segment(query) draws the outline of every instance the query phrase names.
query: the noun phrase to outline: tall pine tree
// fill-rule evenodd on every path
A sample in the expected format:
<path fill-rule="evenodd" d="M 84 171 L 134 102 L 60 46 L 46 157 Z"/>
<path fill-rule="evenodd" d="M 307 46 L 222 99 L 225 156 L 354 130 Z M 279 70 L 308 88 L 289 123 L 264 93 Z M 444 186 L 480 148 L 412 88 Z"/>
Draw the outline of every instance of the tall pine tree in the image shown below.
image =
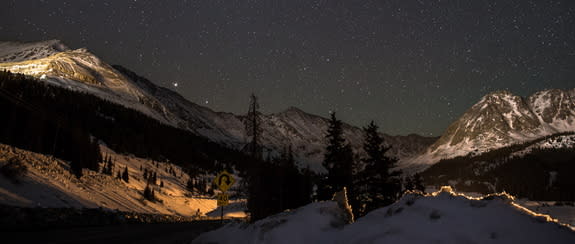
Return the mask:
<path fill-rule="evenodd" d="M 248 154 L 253 157 L 257 159 L 261 159 L 262 155 L 262 149 L 260 143 L 262 129 L 261 131 L 261 116 L 260 116 L 258 99 L 254 94 L 250 94 L 250 102 L 248 112 L 244 123 L 247 137 L 250 139 L 246 147 Z"/>
<path fill-rule="evenodd" d="M 127 184 L 129 181 L 129 175 L 127 166 L 126 166 L 122 174 L 122 178 Z"/>
<path fill-rule="evenodd" d="M 318 187 L 318 198 L 321 200 L 325 200 L 330 199 L 333 193 L 340 191 L 343 187 L 347 187 L 349 190 L 352 183 L 354 159 L 353 152 L 350 145 L 345 140 L 342 127 L 342 122 L 336 118 L 334 111 L 331 115 L 326 137 L 327 141 L 326 150 L 322 164 L 328 171 L 327 175 L 322 178 Z"/>
<path fill-rule="evenodd" d="M 364 134 L 364 140 L 363 149 L 367 155 L 362 160 L 364 166 L 363 170 L 359 171 L 356 175 L 354 183 L 355 196 L 351 204 L 355 203 L 354 209 L 356 216 L 362 216 L 374 209 L 388 205 L 396 201 L 399 197 L 401 193 L 401 182 L 398 176 L 401 172 L 391 170 L 394 168 L 397 161 L 395 158 L 388 157 L 384 154 L 392 147 L 384 145 L 384 140 L 378 132 L 378 127 L 372 120 L 369 125 L 363 128 Z"/>
<path fill-rule="evenodd" d="M 247 207 L 250 214 L 250 220 L 253 221 L 260 219 L 270 214 L 268 200 L 270 199 L 268 191 L 266 188 L 267 184 L 263 180 L 268 174 L 264 168 L 270 165 L 262 164 L 262 158 L 260 141 L 261 133 L 261 122 L 258 99 L 255 94 L 251 94 L 247 115 L 244 121 L 246 135 L 248 141 L 243 151 L 251 157 L 251 161 L 247 166 L 244 172 L 242 172 L 242 178 L 246 179 L 245 183 L 248 186 L 244 186 L 248 191 L 248 196 Z"/>

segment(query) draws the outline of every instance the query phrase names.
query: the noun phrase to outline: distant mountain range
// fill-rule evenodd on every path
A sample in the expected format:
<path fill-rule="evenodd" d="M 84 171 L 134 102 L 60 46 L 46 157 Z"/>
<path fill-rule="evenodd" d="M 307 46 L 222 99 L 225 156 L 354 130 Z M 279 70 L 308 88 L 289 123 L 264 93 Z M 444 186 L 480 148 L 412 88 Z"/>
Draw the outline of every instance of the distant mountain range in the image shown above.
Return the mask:
<path fill-rule="evenodd" d="M 0 70 L 4 69 L 37 77 L 43 81 L 70 89 L 94 94 L 102 98 L 139 111 L 166 124 L 191 131 L 230 148 L 241 149 L 245 144 L 244 116 L 221 112 L 217 112 L 189 101 L 177 93 L 154 83 L 121 66 L 107 64 L 85 49 L 72 50 L 60 41 L 51 41 L 27 43 L 11 42 L 0 42 Z M 407 136 L 392 136 L 383 134 L 387 144 L 392 145 L 390 155 L 400 159 L 400 167 L 422 169 L 442 159 L 470 154 L 476 154 L 562 132 L 575 131 L 575 89 L 567 90 L 554 90 L 539 91 L 525 99 L 505 91 L 494 92 L 485 96 L 448 127 L 440 139 L 412 134 Z M 320 172 L 325 170 L 321 165 L 324 149 L 324 136 L 328 123 L 327 118 L 307 113 L 293 106 L 284 111 L 273 114 L 263 115 L 263 136 L 262 141 L 269 154 L 276 154 L 286 146 L 291 145 L 296 153 L 295 157 L 302 165 Z M 359 152 L 362 145 L 362 129 L 351 125 L 344 124 L 344 134 L 355 151 Z"/>

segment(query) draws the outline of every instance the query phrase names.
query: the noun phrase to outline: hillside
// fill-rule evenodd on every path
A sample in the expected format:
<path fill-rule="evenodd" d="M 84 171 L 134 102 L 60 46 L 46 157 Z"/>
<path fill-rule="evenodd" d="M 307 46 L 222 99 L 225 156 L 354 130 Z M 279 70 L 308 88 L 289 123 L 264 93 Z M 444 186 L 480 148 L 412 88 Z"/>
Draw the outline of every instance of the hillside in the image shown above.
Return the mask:
<path fill-rule="evenodd" d="M 100 147 L 103 153 L 113 158 L 115 163 L 114 173 L 120 171 L 127 167 L 129 174 L 129 183 L 108 175 L 84 169 L 84 174 L 81 178 L 77 178 L 68 171 L 69 163 L 62 160 L 16 148 L 8 145 L 0 144 L 0 167 L 5 165 L 9 159 L 15 158 L 19 163 L 27 168 L 27 173 L 21 177 L 17 177 L 15 182 L 5 177 L 0 177 L 0 203 L 13 206 L 55 208 L 99 208 L 129 212 L 189 216 L 195 216 L 198 208 L 202 215 L 216 208 L 216 201 L 208 196 L 201 198 L 197 196 L 193 197 L 186 188 L 186 183 L 189 177 L 180 167 L 169 163 L 155 162 L 150 160 L 127 155 L 118 154 L 104 146 Z M 143 169 L 148 169 L 157 173 L 158 183 L 153 188 L 159 201 L 152 202 L 144 199 L 142 195 L 147 181 L 143 177 Z M 168 173 L 168 169 L 172 169 L 174 173 Z M 158 186 L 163 181 L 163 187 Z"/>

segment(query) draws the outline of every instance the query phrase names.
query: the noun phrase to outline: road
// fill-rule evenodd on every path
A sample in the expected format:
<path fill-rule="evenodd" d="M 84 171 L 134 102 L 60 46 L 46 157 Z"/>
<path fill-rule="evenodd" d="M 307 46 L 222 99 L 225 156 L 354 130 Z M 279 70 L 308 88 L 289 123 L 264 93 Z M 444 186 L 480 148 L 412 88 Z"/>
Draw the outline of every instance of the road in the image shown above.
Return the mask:
<path fill-rule="evenodd" d="M 10 232 L 0 231 L 0 236 L 3 243 L 80 243 L 84 244 L 87 243 L 142 243 L 146 244 L 157 243 L 188 243 L 200 234 L 207 231 L 214 229 L 220 226 L 220 221 L 207 220 L 188 223 L 160 224 L 133 224 L 102 226 L 69 228 L 65 229 L 41 230 L 11 231 Z"/>

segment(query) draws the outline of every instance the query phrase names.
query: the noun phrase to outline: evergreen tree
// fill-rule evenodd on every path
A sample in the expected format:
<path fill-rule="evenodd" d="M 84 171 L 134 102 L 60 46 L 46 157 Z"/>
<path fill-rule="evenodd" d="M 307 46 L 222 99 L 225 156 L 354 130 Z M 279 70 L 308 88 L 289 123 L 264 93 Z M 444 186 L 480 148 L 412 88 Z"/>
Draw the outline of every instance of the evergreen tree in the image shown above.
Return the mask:
<path fill-rule="evenodd" d="M 261 127 L 261 115 L 259 111 L 259 106 L 258 99 L 255 94 L 251 94 L 250 98 L 250 102 L 248 112 L 245 121 L 244 121 L 246 133 L 249 140 L 247 147 L 247 151 L 252 158 L 261 159 L 262 155 L 261 154 L 262 152 L 260 143 L 261 133 L 262 132 Z"/>
<path fill-rule="evenodd" d="M 321 200 L 325 200 L 330 199 L 335 192 L 339 191 L 344 187 L 350 188 L 352 184 L 354 159 L 353 152 L 350 145 L 345 140 L 342 127 L 342 122 L 336 118 L 334 111 L 331 115 L 326 137 L 327 141 L 326 150 L 322 164 L 328 171 L 327 176 L 323 177 L 318 188 L 318 198 Z"/>
<path fill-rule="evenodd" d="M 390 204 L 394 202 L 400 197 L 401 189 L 401 184 L 398 177 L 400 173 L 399 171 L 392 171 L 397 161 L 396 159 L 388 157 L 384 154 L 392 147 L 384 146 L 384 139 L 378 134 L 378 126 L 372 121 L 368 126 L 363 128 L 364 134 L 364 142 L 363 149 L 367 155 L 362 160 L 364 165 L 364 169 L 356 174 L 354 185 L 355 197 L 351 200 L 356 205 L 354 209 L 356 216 L 362 216 L 370 211 Z"/>
<path fill-rule="evenodd" d="M 122 178 L 127 184 L 129 181 L 129 175 L 127 166 L 126 166 L 122 174 Z"/>
<path fill-rule="evenodd" d="M 293 209 L 302 206 L 311 202 L 311 195 L 312 187 L 309 183 L 309 175 L 305 175 L 310 172 L 300 172 L 296 164 L 291 145 L 287 146 L 281 156 L 281 162 L 279 169 L 279 176 L 276 178 L 283 179 L 282 185 L 280 186 L 282 197 L 281 195 L 282 202 L 280 206 L 280 211 L 287 209 Z"/>
<path fill-rule="evenodd" d="M 151 201 L 155 201 L 155 198 L 153 189 L 150 188 L 149 184 L 147 184 L 145 188 L 143 193 L 143 197 L 147 200 Z"/>
<path fill-rule="evenodd" d="M 265 188 L 264 179 L 267 176 L 263 168 L 267 165 L 262 164 L 262 152 L 260 143 L 261 133 L 261 120 L 258 99 L 255 94 L 251 94 L 247 114 L 244 123 L 246 134 L 248 140 L 246 145 L 243 150 L 246 153 L 251 157 L 251 161 L 241 173 L 242 178 L 244 178 L 247 185 L 248 198 L 247 207 L 252 221 L 265 217 L 268 213 L 267 209 L 268 207 L 268 201 L 270 198 L 270 192 Z M 213 190 L 213 186 L 208 189 L 208 193 Z"/>
<path fill-rule="evenodd" d="M 423 180 L 420 174 L 418 173 L 417 173 L 412 176 L 408 176 L 405 181 L 406 181 L 404 186 L 405 188 L 405 190 L 412 190 L 424 192 L 425 191 L 425 187 L 423 183 Z"/>
<path fill-rule="evenodd" d="M 114 162 L 112 161 L 112 157 L 110 156 L 108 156 L 108 158 L 106 166 L 106 170 L 105 170 L 108 175 L 112 176 L 114 169 Z"/>
<path fill-rule="evenodd" d="M 75 160 L 70 162 L 70 171 L 78 178 L 80 178 L 82 175 L 82 165 L 79 161 Z"/>
<path fill-rule="evenodd" d="M 414 180 L 414 190 L 421 191 L 421 192 L 425 192 L 425 186 L 423 180 L 423 179 L 419 173 L 417 173 L 413 176 Z"/>
<path fill-rule="evenodd" d="M 406 191 L 409 190 L 413 190 L 415 189 L 415 185 L 413 177 L 408 176 L 404 178 L 404 182 L 403 185 Z"/>
<path fill-rule="evenodd" d="M 187 182 L 186 186 L 187 190 L 191 192 L 192 193 L 194 193 L 194 190 L 195 186 L 193 178 L 192 179 L 191 176 Z"/>

